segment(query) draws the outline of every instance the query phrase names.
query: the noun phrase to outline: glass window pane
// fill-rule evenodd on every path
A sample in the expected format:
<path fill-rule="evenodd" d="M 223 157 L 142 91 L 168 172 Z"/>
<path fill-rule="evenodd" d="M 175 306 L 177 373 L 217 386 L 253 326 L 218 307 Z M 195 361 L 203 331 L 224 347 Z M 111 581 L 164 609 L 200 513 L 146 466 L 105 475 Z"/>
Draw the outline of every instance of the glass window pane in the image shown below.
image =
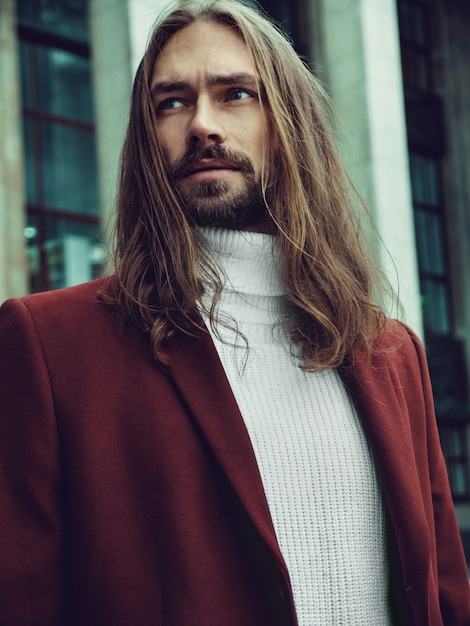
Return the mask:
<path fill-rule="evenodd" d="M 461 497 L 465 497 L 468 492 L 468 488 L 466 472 L 466 466 L 462 463 L 452 463 L 449 467 L 449 477 L 452 491 L 454 496 Z"/>
<path fill-rule="evenodd" d="M 36 205 L 40 203 L 40 200 L 38 196 L 36 172 L 36 160 L 34 134 L 34 122 L 27 117 L 23 116 L 23 134 L 24 156 L 24 165 L 26 192 L 26 199 L 28 204 Z"/>
<path fill-rule="evenodd" d="M 464 455 L 464 448 L 462 440 L 462 429 L 452 428 L 449 434 L 450 444 L 449 449 L 452 456 L 457 457 Z"/>
<path fill-rule="evenodd" d="M 53 289 L 79 284 L 97 277 L 105 258 L 104 248 L 100 240 L 100 230 L 96 224 L 86 224 L 70 220 L 48 217 L 46 221 L 45 242 L 46 264 L 49 280 L 49 287 Z"/>
<path fill-rule="evenodd" d="M 423 45 L 427 44 L 427 32 L 425 20 L 425 16 L 423 7 L 417 6 L 403 1 L 398 4 L 400 23 L 400 28 L 403 38 L 418 44 Z"/>
<path fill-rule="evenodd" d="M 427 236 L 430 242 L 431 258 L 431 272 L 442 275 L 442 276 L 446 274 L 446 268 L 444 250 L 444 228 L 442 216 L 439 214 L 429 214 L 427 220 Z"/>
<path fill-rule="evenodd" d="M 424 273 L 430 273 L 443 276 L 446 274 L 446 268 L 444 251 L 443 230 L 442 218 L 440 214 L 434 213 L 425 210 L 415 209 L 415 226 L 417 243 L 418 259 L 420 271 Z"/>
<path fill-rule="evenodd" d="M 441 442 L 448 469 L 449 477 L 453 495 L 459 497 L 465 497 L 469 495 L 468 468 L 466 453 L 466 426 L 457 426 L 441 424 L 440 429 Z"/>
<path fill-rule="evenodd" d="M 41 289 L 41 264 L 40 253 L 39 230 L 39 221 L 36 215 L 28 215 L 28 222 L 24 231 L 24 235 L 26 242 L 26 251 L 29 277 L 30 291 L 35 293 Z"/>
<path fill-rule="evenodd" d="M 420 165 L 421 165 L 421 157 L 418 155 L 410 154 L 410 169 L 413 201 L 415 202 L 424 203 L 425 192 L 424 181 Z"/>
<path fill-rule="evenodd" d="M 17 11 L 18 19 L 20 24 L 67 37 L 74 40 L 84 42 L 88 41 L 87 14 L 87 0 L 16 0 L 17 4 Z"/>
<path fill-rule="evenodd" d="M 28 108 L 33 107 L 32 76 L 31 67 L 31 53 L 32 47 L 28 42 L 20 41 L 19 49 L 20 57 L 21 90 L 22 106 Z"/>
<path fill-rule="evenodd" d="M 440 203 L 439 176 L 439 167 L 437 161 L 417 154 L 410 154 L 410 165 L 412 192 L 414 202 L 438 207 Z"/>
<path fill-rule="evenodd" d="M 417 51 L 414 46 L 412 48 L 403 41 L 401 50 L 402 58 L 402 64 L 403 80 L 405 85 L 411 87 L 425 91 L 430 87 L 430 72 L 429 61 L 425 53 L 421 51 Z"/>
<path fill-rule="evenodd" d="M 415 210 L 414 217 L 415 215 L 415 227 L 417 247 L 419 267 L 421 271 L 428 271 L 430 266 L 430 259 L 431 255 L 429 247 L 429 242 L 427 236 L 426 220 L 427 212 L 420 210 Z"/>
<path fill-rule="evenodd" d="M 421 290 L 423 310 L 423 316 L 425 331 L 436 334 L 448 334 L 451 329 L 450 325 L 449 306 L 449 296 L 446 284 L 429 278 L 421 278 Z"/>
<path fill-rule="evenodd" d="M 91 89 L 90 63 L 88 59 L 78 56 L 66 51 L 51 47 L 37 46 L 38 81 L 39 97 L 38 107 L 43 111 L 57 115 L 89 122 L 93 120 Z"/>
<path fill-rule="evenodd" d="M 90 215 L 98 214 L 97 197 L 96 164 L 94 137 L 93 131 L 63 125 L 44 122 L 42 126 L 42 145 L 43 149 L 42 176 L 44 188 L 44 203 L 47 207 Z"/>
<path fill-rule="evenodd" d="M 441 442 L 445 455 L 448 460 L 459 458 L 464 456 L 466 451 L 464 441 L 465 429 L 451 426 L 443 426 L 440 431 Z"/>

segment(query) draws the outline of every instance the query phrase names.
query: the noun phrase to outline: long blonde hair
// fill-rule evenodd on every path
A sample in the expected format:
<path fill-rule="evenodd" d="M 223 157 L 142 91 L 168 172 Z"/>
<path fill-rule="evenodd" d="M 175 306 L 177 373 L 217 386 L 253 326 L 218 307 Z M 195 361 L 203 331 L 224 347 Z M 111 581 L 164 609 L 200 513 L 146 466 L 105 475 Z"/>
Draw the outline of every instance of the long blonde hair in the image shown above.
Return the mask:
<path fill-rule="evenodd" d="M 196 228 L 192 227 L 171 182 L 158 139 L 150 86 L 155 59 L 172 34 L 198 20 L 212 21 L 233 27 L 243 39 L 260 78 L 262 106 L 271 135 L 276 137 L 275 150 L 268 145 L 262 177 L 262 186 L 280 249 L 281 270 L 290 312 L 292 338 L 301 347 L 305 367 L 311 370 L 340 366 L 358 348 L 370 357 L 385 318 L 372 293 L 382 272 L 366 250 L 359 218 L 351 200 L 351 187 L 337 154 L 327 114 L 328 106 L 324 91 L 307 67 L 298 57 L 285 35 L 263 15 L 247 4 L 232 0 L 191 0 L 179 4 L 157 23 L 137 72 L 132 93 L 130 119 L 122 154 L 118 195 L 115 258 L 115 288 L 105 298 L 115 305 L 116 322 L 121 332 L 127 327 L 148 333 L 154 358 L 163 365 L 167 362 L 167 343 L 176 331 L 194 335 L 204 331 L 197 304 L 205 285 L 215 292 L 214 304 L 207 313 L 213 320 L 221 283 L 217 269 L 206 251 Z"/>

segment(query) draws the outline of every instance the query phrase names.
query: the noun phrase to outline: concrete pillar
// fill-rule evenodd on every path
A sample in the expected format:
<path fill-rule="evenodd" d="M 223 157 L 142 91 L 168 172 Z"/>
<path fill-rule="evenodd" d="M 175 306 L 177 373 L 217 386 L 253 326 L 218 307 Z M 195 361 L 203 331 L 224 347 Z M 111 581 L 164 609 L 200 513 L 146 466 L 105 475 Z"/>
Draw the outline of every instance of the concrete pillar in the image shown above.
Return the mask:
<path fill-rule="evenodd" d="M 120 153 L 128 121 L 130 96 L 135 72 L 144 52 L 151 27 L 161 10 L 169 3 L 165 0 L 90 0 L 90 21 L 96 127 L 100 208 L 105 232 L 109 232 L 112 227 L 113 210 L 115 203 L 117 173 Z"/>
<path fill-rule="evenodd" d="M 174 4 L 169 0 L 128 0 L 129 22 L 133 75 L 134 74 L 144 53 L 149 35 L 156 20 L 160 15 L 168 6 Z"/>
<path fill-rule="evenodd" d="M 1 147 L 0 158 L 0 303 L 8 297 L 25 295 L 28 289 L 24 231 L 25 225 L 25 200 L 23 180 L 23 158 L 21 124 L 19 65 L 16 32 L 15 6 L 13 0 L 3 0 L 0 4 L 0 94 L 0 143 Z"/>
<path fill-rule="evenodd" d="M 90 23 L 96 132 L 99 195 L 100 209 L 105 232 L 109 226 L 115 202 L 116 178 L 120 152 L 127 124 L 129 100 L 132 80 L 128 9 L 128 0 L 90 0 Z"/>
<path fill-rule="evenodd" d="M 321 23 L 314 31 L 323 33 L 321 39 L 315 43 L 315 59 L 324 73 L 342 125 L 338 130 L 340 150 L 351 178 L 370 209 L 373 220 L 384 245 L 371 235 L 377 255 L 391 282 L 397 291 L 404 307 L 405 319 L 418 333 L 422 334 L 422 319 L 409 172 L 398 30 L 395 0 L 318 0 L 316 17 Z"/>

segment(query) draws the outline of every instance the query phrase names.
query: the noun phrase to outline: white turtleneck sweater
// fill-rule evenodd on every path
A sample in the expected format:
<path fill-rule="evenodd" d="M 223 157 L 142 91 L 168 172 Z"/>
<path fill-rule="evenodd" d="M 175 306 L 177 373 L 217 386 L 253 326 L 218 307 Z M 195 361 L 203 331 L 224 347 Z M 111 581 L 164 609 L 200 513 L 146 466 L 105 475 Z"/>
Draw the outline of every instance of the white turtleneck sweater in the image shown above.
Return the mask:
<path fill-rule="evenodd" d="M 336 370 L 331 369 L 318 373 L 307 373 L 299 367 L 300 360 L 292 355 L 293 347 L 286 330 L 284 315 L 285 294 L 280 278 L 275 238 L 268 235 L 218 229 L 202 229 L 226 278 L 217 314 L 221 319 L 236 326 L 245 339 L 218 323 L 216 334 L 206 321 L 251 438 L 281 551 L 288 567 L 300 626 L 388 626 L 392 624 L 389 606 L 389 575 L 386 550 L 386 524 L 381 490 L 372 456 L 355 409 Z"/>

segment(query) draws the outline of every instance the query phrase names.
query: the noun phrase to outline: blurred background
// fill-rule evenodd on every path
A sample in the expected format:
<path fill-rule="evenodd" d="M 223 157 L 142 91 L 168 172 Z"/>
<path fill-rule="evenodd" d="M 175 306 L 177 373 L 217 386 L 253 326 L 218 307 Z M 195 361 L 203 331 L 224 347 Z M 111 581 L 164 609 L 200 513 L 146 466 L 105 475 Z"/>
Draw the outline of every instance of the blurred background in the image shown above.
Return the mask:
<path fill-rule="evenodd" d="M 470 415 L 469 392 L 470 324 L 470 2 L 463 0 L 266 0 L 260 5 L 289 33 L 296 49 L 323 82 L 333 100 L 340 121 L 335 126 L 339 148 L 351 178 L 369 206 L 378 234 L 369 233 L 375 251 L 402 301 L 406 320 L 421 336 L 427 345 L 439 426 L 464 545 L 470 559 Z M 132 79 L 146 45 L 148 33 L 159 12 L 167 6 L 167 0 L 0 0 L 0 299 L 86 282 L 99 274 L 107 256 L 106 234 L 113 217 L 117 163 L 125 130 Z"/>

